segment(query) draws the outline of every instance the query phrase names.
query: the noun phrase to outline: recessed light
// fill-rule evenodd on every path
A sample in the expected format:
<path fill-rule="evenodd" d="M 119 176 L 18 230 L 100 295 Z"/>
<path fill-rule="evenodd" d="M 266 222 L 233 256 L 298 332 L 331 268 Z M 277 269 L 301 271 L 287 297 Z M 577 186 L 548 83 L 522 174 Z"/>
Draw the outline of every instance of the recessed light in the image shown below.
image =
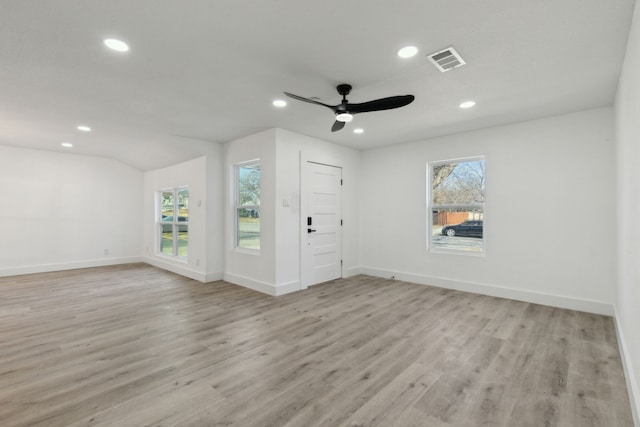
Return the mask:
<path fill-rule="evenodd" d="M 362 134 L 364 131 L 364 129 L 360 128 L 355 128 L 353 131 L 353 133 L 358 134 Z"/>
<path fill-rule="evenodd" d="M 272 104 L 276 107 L 277 107 L 281 108 L 286 106 L 287 104 L 287 102 L 281 99 L 275 99 Z"/>
<path fill-rule="evenodd" d="M 88 126 L 84 125 L 81 125 L 77 126 L 77 128 L 79 131 L 86 132 L 90 132 L 91 130 L 92 129 Z"/>
<path fill-rule="evenodd" d="M 129 47 L 128 44 L 122 41 L 117 39 L 113 39 L 109 38 L 104 40 L 104 44 L 111 49 L 120 52 L 125 52 L 129 51 Z"/>
<path fill-rule="evenodd" d="M 66 148 L 69 148 L 73 147 L 73 144 L 69 142 L 62 142 L 61 145 Z"/>
<path fill-rule="evenodd" d="M 397 51 L 397 55 L 402 58 L 410 58 L 414 56 L 418 53 L 418 48 L 415 46 L 406 46 Z"/>
<path fill-rule="evenodd" d="M 472 101 L 464 101 L 466 102 L 462 102 L 459 106 L 459 108 L 466 109 L 470 108 L 476 105 L 476 102 Z"/>

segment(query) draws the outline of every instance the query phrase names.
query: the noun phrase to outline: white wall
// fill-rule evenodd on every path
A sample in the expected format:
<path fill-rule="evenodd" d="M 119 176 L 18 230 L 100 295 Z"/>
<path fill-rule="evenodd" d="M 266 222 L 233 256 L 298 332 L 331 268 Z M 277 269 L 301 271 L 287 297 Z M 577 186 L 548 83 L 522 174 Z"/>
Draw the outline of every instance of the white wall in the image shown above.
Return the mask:
<path fill-rule="evenodd" d="M 639 224 L 640 214 L 640 79 L 640 8 L 636 6 L 624 64 L 617 93 L 615 106 L 616 120 L 618 214 L 618 283 L 616 320 L 623 358 L 625 362 L 626 376 L 629 386 L 636 425 L 640 425 L 640 332 L 640 228 Z"/>
<path fill-rule="evenodd" d="M 226 199 L 225 280 L 274 295 L 279 295 L 301 289 L 301 278 L 300 263 L 301 249 L 300 232 L 302 225 L 301 196 L 301 162 L 312 161 L 343 167 L 343 218 L 345 222 L 343 229 L 343 276 L 354 274 L 358 266 L 358 240 L 357 213 L 359 152 L 323 141 L 280 129 L 272 129 L 226 144 Z M 261 248 L 259 255 L 235 250 L 234 233 L 234 179 L 233 164 L 260 158 L 261 166 Z M 284 206 L 285 200 L 290 206 Z"/>
<path fill-rule="evenodd" d="M 275 294 L 276 272 L 276 224 L 275 213 L 276 175 L 275 128 L 233 141 L 225 145 L 225 210 L 224 279 L 230 282 L 271 294 Z M 260 253 L 251 253 L 235 250 L 234 235 L 235 220 L 234 213 L 234 164 L 260 159 L 261 173 L 260 242 Z"/>
<path fill-rule="evenodd" d="M 209 153 L 206 157 L 206 210 L 205 215 L 206 227 L 205 234 L 207 251 L 206 260 L 206 270 L 207 274 L 206 281 L 217 280 L 222 279 L 224 266 L 223 263 L 224 231 L 224 168 L 223 147 L 220 143 L 214 146 L 209 148 Z"/>
<path fill-rule="evenodd" d="M 222 257 L 220 241 L 222 237 L 221 195 L 222 183 L 221 174 L 217 172 L 221 164 L 221 146 L 212 143 L 212 154 L 166 168 L 145 172 L 144 177 L 144 260 L 151 264 L 204 282 L 222 279 Z M 185 186 L 189 187 L 189 247 L 188 256 L 186 261 L 161 255 L 158 250 L 159 246 L 157 231 L 157 203 L 156 196 L 159 190 L 176 188 Z"/>
<path fill-rule="evenodd" d="M 0 146 L 0 225 L 2 229 L 0 240 L 0 276 L 59 270 L 140 261 L 142 242 L 141 222 L 142 214 L 142 172 L 115 160 L 103 158 Z"/>
<path fill-rule="evenodd" d="M 281 129 L 277 129 L 277 191 L 276 195 L 277 235 L 277 285 L 286 289 L 300 289 L 301 285 L 300 259 L 301 253 L 301 240 L 300 230 L 306 227 L 305 219 L 307 215 L 301 203 L 304 197 L 301 193 L 301 168 L 309 161 L 340 167 L 344 184 L 342 190 L 342 257 L 343 261 L 342 276 L 347 277 L 359 273 L 358 232 L 358 194 L 360 152 L 334 144 Z M 282 202 L 286 199 L 291 202 L 289 207 L 284 207 Z"/>
<path fill-rule="evenodd" d="M 562 116 L 366 151 L 362 158 L 360 224 L 362 272 L 451 288 L 612 315 L 615 295 L 615 215 L 613 119 L 611 107 Z M 426 252 L 426 162 L 468 157 L 486 155 L 485 257 L 432 253 Z"/>

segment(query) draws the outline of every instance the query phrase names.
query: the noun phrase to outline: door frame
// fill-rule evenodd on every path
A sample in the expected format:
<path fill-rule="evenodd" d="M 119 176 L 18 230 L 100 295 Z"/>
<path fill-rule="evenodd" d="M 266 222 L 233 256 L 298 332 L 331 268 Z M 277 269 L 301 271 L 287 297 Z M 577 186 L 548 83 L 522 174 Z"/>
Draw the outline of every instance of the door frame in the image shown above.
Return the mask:
<path fill-rule="evenodd" d="M 305 246 L 307 242 L 307 232 L 308 202 L 310 187 L 310 183 L 308 163 L 312 163 L 341 169 L 341 176 L 343 176 L 344 168 L 343 166 L 308 158 L 300 151 L 300 222 L 299 226 L 300 234 L 300 256 L 299 260 L 300 272 L 300 290 L 308 289 L 310 281 L 310 273 L 304 269 L 305 265 L 304 261 L 305 251 Z M 340 249 L 341 259 L 343 256 L 344 249 L 343 240 L 343 234 L 341 231 L 340 236 L 340 241 L 338 245 Z M 341 190 L 340 217 L 343 217 L 342 191 Z M 343 266 L 341 263 L 340 270 L 340 278 L 344 275 Z"/>

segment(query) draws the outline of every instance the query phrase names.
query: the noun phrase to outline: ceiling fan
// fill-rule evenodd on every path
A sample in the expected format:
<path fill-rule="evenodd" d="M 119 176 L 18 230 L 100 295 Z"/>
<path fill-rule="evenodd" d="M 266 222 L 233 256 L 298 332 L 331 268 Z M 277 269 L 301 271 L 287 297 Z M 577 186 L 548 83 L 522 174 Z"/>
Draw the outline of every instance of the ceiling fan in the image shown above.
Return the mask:
<path fill-rule="evenodd" d="M 338 92 L 343 98 L 340 104 L 333 106 L 312 99 L 306 98 L 286 92 L 284 94 L 294 99 L 327 107 L 333 111 L 336 117 L 336 119 L 330 131 L 335 132 L 341 130 L 345 125 L 353 119 L 353 115 L 360 113 L 393 109 L 405 106 L 411 103 L 416 98 L 412 95 L 405 95 L 388 97 L 374 100 L 362 103 L 349 103 L 346 97 L 351 92 L 352 86 L 348 84 L 341 84 L 336 87 Z"/>

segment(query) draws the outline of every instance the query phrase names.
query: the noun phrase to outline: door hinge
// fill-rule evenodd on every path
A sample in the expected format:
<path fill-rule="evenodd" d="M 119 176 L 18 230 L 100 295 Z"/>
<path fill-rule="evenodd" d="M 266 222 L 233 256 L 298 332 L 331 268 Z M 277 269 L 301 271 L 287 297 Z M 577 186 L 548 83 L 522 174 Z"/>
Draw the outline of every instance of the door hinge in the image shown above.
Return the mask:
<path fill-rule="evenodd" d="M 342 187 L 343 183 L 343 179 L 340 180 L 340 184 Z"/>
<path fill-rule="evenodd" d="M 342 226 L 343 225 L 343 221 L 341 218 L 340 225 Z"/>
<path fill-rule="evenodd" d="M 343 260 L 341 260 L 341 266 L 343 266 Z"/>

